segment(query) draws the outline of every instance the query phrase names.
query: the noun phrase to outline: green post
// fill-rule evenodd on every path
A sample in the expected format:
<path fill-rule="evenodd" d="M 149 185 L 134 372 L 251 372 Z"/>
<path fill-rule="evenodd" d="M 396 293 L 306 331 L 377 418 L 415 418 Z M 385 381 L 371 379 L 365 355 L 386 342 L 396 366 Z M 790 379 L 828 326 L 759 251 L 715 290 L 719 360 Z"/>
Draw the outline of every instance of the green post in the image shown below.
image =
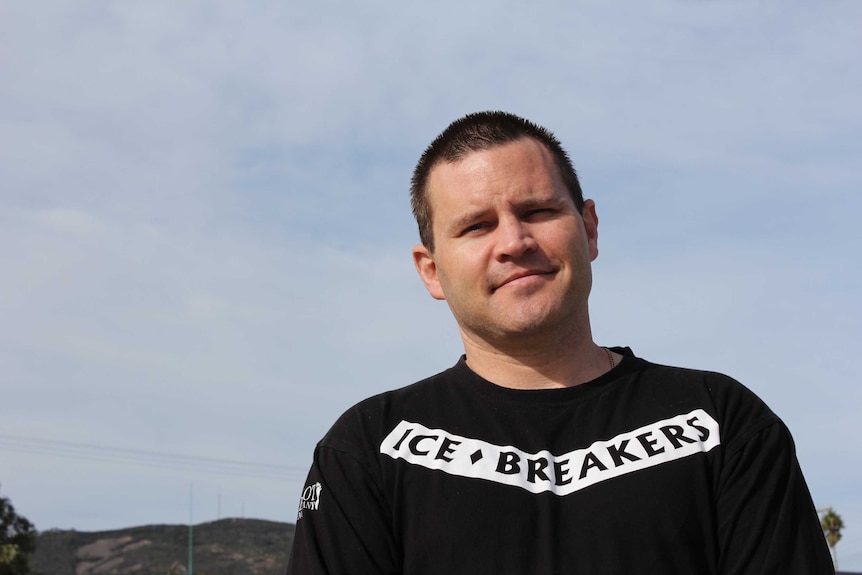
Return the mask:
<path fill-rule="evenodd" d="M 188 575 L 193 575 L 193 516 L 192 512 L 193 508 L 193 498 L 192 496 L 193 484 L 190 484 L 189 495 L 189 526 L 188 549 Z"/>

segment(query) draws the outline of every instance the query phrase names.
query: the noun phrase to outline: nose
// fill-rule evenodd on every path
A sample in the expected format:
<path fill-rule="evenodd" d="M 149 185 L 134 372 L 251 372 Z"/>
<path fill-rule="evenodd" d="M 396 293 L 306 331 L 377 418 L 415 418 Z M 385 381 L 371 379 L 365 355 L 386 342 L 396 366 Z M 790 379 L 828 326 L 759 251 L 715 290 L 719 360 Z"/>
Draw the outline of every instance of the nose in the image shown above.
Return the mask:
<path fill-rule="evenodd" d="M 514 217 L 502 219 L 498 224 L 496 231 L 495 257 L 501 261 L 517 258 L 537 248 L 537 244 L 528 225 L 519 219 Z"/>

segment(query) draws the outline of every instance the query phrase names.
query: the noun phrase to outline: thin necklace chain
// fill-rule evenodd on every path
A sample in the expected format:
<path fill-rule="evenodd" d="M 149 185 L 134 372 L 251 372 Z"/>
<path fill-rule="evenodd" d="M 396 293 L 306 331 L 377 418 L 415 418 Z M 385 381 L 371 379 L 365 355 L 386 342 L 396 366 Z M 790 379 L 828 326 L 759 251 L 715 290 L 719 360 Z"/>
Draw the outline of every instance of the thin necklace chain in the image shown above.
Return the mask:
<path fill-rule="evenodd" d="M 612 352 L 606 347 L 604 347 L 605 350 L 609 360 L 611 370 L 615 367 L 615 363 Z"/>

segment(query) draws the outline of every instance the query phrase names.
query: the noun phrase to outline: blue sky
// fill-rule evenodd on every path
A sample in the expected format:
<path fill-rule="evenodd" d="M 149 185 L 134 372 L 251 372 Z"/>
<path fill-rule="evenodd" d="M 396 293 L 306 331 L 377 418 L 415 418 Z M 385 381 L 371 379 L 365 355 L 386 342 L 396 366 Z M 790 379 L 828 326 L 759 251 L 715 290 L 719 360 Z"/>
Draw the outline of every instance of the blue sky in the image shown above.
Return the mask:
<path fill-rule="evenodd" d="M 862 348 L 859 215 L 862 211 L 862 63 L 862 4 L 855 2 L 473 2 L 406 3 L 154 2 L 144 3 L 49 2 L 0 4 L 0 479 L 3 493 L 38 526 L 94 530 L 189 520 L 189 485 L 193 485 L 195 522 L 237 515 L 292 521 L 313 445 L 342 411 L 363 397 L 420 379 L 454 364 L 462 348 L 445 304 L 430 299 L 414 273 L 409 253 L 417 238 L 406 195 L 411 169 L 426 144 L 453 119 L 475 110 L 504 109 L 527 117 L 555 131 L 574 159 L 587 195 L 597 201 L 600 237 L 591 309 L 596 340 L 605 345 L 626 345 L 652 361 L 723 371 L 759 393 L 791 428 L 816 505 L 834 506 L 848 524 L 838 550 L 841 568 L 862 570 L 862 392 L 854 360 Z M 58 442 L 282 465 L 278 479 L 248 467 L 249 477 L 120 461 L 106 450 L 57 454 Z M 53 441 L 54 455 L 41 453 L 20 438 Z"/>

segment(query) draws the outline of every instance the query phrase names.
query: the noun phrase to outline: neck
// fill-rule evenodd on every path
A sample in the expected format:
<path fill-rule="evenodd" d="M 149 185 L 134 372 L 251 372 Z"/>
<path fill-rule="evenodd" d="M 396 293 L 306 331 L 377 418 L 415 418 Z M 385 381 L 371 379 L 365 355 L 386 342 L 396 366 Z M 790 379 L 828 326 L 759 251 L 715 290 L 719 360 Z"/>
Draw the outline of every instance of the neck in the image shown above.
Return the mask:
<path fill-rule="evenodd" d="M 541 389 L 571 387 L 594 379 L 610 370 L 611 362 L 607 350 L 593 342 L 588 323 L 584 329 L 572 329 L 570 333 L 539 337 L 531 335 L 508 336 L 492 343 L 487 339 L 462 331 L 468 366 L 481 377 L 503 387 L 518 389 Z M 612 354 L 614 363 L 618 362 L 620 356 Z"/>

